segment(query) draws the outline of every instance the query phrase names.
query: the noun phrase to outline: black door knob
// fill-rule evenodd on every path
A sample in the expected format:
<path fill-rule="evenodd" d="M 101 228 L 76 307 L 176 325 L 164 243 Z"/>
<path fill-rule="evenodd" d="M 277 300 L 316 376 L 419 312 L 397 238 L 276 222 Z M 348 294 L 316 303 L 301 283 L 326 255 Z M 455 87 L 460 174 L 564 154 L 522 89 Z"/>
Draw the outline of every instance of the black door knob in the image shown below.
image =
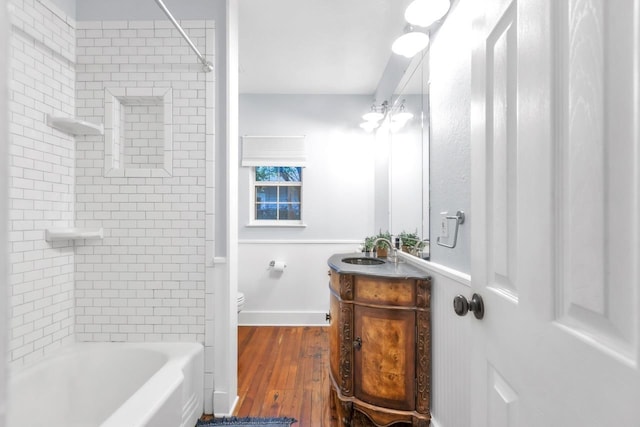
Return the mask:
<path fill-rule="evenodd" d="M 462 295 L 458 295 L 454 297 L 453 304 L 454 309 L 455 313 L 459 316 L 464 316 L 468 313 L 469 309 L 469 305 L 468 301 L 466 297 Z"/>
<path fill-rule="evenodd" d="M 458 295 L 454 297 L 453 304 L 454 310 L 458 316 L 465 316 L 469 311 L 473 312 L 476 319 L 482 319 L 484 316 L 484 305 L 482 297 L 479 295 L 474 293 L 470 302 L 468 301 L 466 297 L 462 295 Z"/>

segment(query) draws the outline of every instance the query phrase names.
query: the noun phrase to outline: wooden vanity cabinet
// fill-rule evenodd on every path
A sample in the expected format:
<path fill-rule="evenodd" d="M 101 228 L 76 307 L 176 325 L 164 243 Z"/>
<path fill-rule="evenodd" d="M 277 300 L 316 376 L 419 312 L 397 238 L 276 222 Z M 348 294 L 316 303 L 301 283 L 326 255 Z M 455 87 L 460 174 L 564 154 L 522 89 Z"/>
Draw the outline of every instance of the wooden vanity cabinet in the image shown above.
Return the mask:
<path fill-rule="evenodd" d="M 427 427 L 430 422 L 430 279 L 379 277 L 355 274 L 340 274 L 331 268 L 330 273 L 330 370 L 332 403 L 342 426 L 388 426 L 394 424 Z"/>

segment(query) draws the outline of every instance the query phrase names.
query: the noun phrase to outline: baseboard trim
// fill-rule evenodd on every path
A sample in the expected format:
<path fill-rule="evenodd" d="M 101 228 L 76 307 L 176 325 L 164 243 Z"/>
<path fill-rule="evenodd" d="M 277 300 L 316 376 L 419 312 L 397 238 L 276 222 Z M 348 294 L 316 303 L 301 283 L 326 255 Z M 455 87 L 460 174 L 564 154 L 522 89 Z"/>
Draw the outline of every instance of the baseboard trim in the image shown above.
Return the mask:
<path fill-rule="evenodd" d="M 294 312 L 264 311 L 241 311 L 238 316 L 238 324 L 242 326 L 328 326 L 326 319 L 326 312 Z"/>
<path fill-rule="evenodd" d="M 229 393 L 227 392 L 214 391 L 213 398 L 213 412 L 216 417 L 232 416 L 236 406 L 239 400 L 239 396 L 235 396 L 232 403 L 229 400 Z"/>

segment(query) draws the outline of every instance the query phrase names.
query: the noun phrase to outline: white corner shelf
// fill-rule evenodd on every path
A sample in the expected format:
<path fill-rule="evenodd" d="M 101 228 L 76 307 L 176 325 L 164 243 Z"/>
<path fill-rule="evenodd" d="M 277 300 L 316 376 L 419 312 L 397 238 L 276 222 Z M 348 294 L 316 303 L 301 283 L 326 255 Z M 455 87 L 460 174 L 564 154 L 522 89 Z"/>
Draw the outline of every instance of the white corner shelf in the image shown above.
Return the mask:
<path fill-rule="evenodd" d="M 103 228 L 54 228 L 45 230 L 45 240 L 48 241 L 72 240 L 93 239 L 103 239 Z"/>
<path fill-rule="evenodd" d="M 74 118 L 55 116 L 47 115 L 47 124 L 52 127 L 71 135 L 104 135 L 104 125 L 100 124 L 96 124 Z"/>

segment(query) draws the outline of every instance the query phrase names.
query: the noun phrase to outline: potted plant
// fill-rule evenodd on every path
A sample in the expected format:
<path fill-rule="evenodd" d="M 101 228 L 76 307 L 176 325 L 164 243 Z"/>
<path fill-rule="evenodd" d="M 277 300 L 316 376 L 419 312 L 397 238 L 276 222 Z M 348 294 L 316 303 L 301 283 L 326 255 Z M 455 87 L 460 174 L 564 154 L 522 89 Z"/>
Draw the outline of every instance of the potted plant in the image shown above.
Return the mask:
<path fill-rule="evenodd" d="M 363 253 L 364 252 L 368 254 L 373 250 L 374 242 L 376 238 L 375 236 L 368 236 L 367 238 L 366 236 L 362 245 L 363 249 Z"/>
<path fill-rule="evenodd" d="M 405 232 L 406 231 L 401 232 L 399 236 L 401 240 L 402 244 L 402 248 L 403 252 L 409 253 L 415 255 L 422 246 L 422 240 L 418 237 L 417 230 L 413 233 Z"/>
<path fill-rule="evenodd" d="M 379 240 L 376 245 L 377 258 L 378 257 L 380 258 L 388 256 L 388 251 L 391 249 L 388 242 L 391 242 L 391 235 L 388 231 L 384 233 L 380 229 L 379 235 L 374 236 L 374 240 L 377 239 L 387 239 L 385 240 Z"/>

